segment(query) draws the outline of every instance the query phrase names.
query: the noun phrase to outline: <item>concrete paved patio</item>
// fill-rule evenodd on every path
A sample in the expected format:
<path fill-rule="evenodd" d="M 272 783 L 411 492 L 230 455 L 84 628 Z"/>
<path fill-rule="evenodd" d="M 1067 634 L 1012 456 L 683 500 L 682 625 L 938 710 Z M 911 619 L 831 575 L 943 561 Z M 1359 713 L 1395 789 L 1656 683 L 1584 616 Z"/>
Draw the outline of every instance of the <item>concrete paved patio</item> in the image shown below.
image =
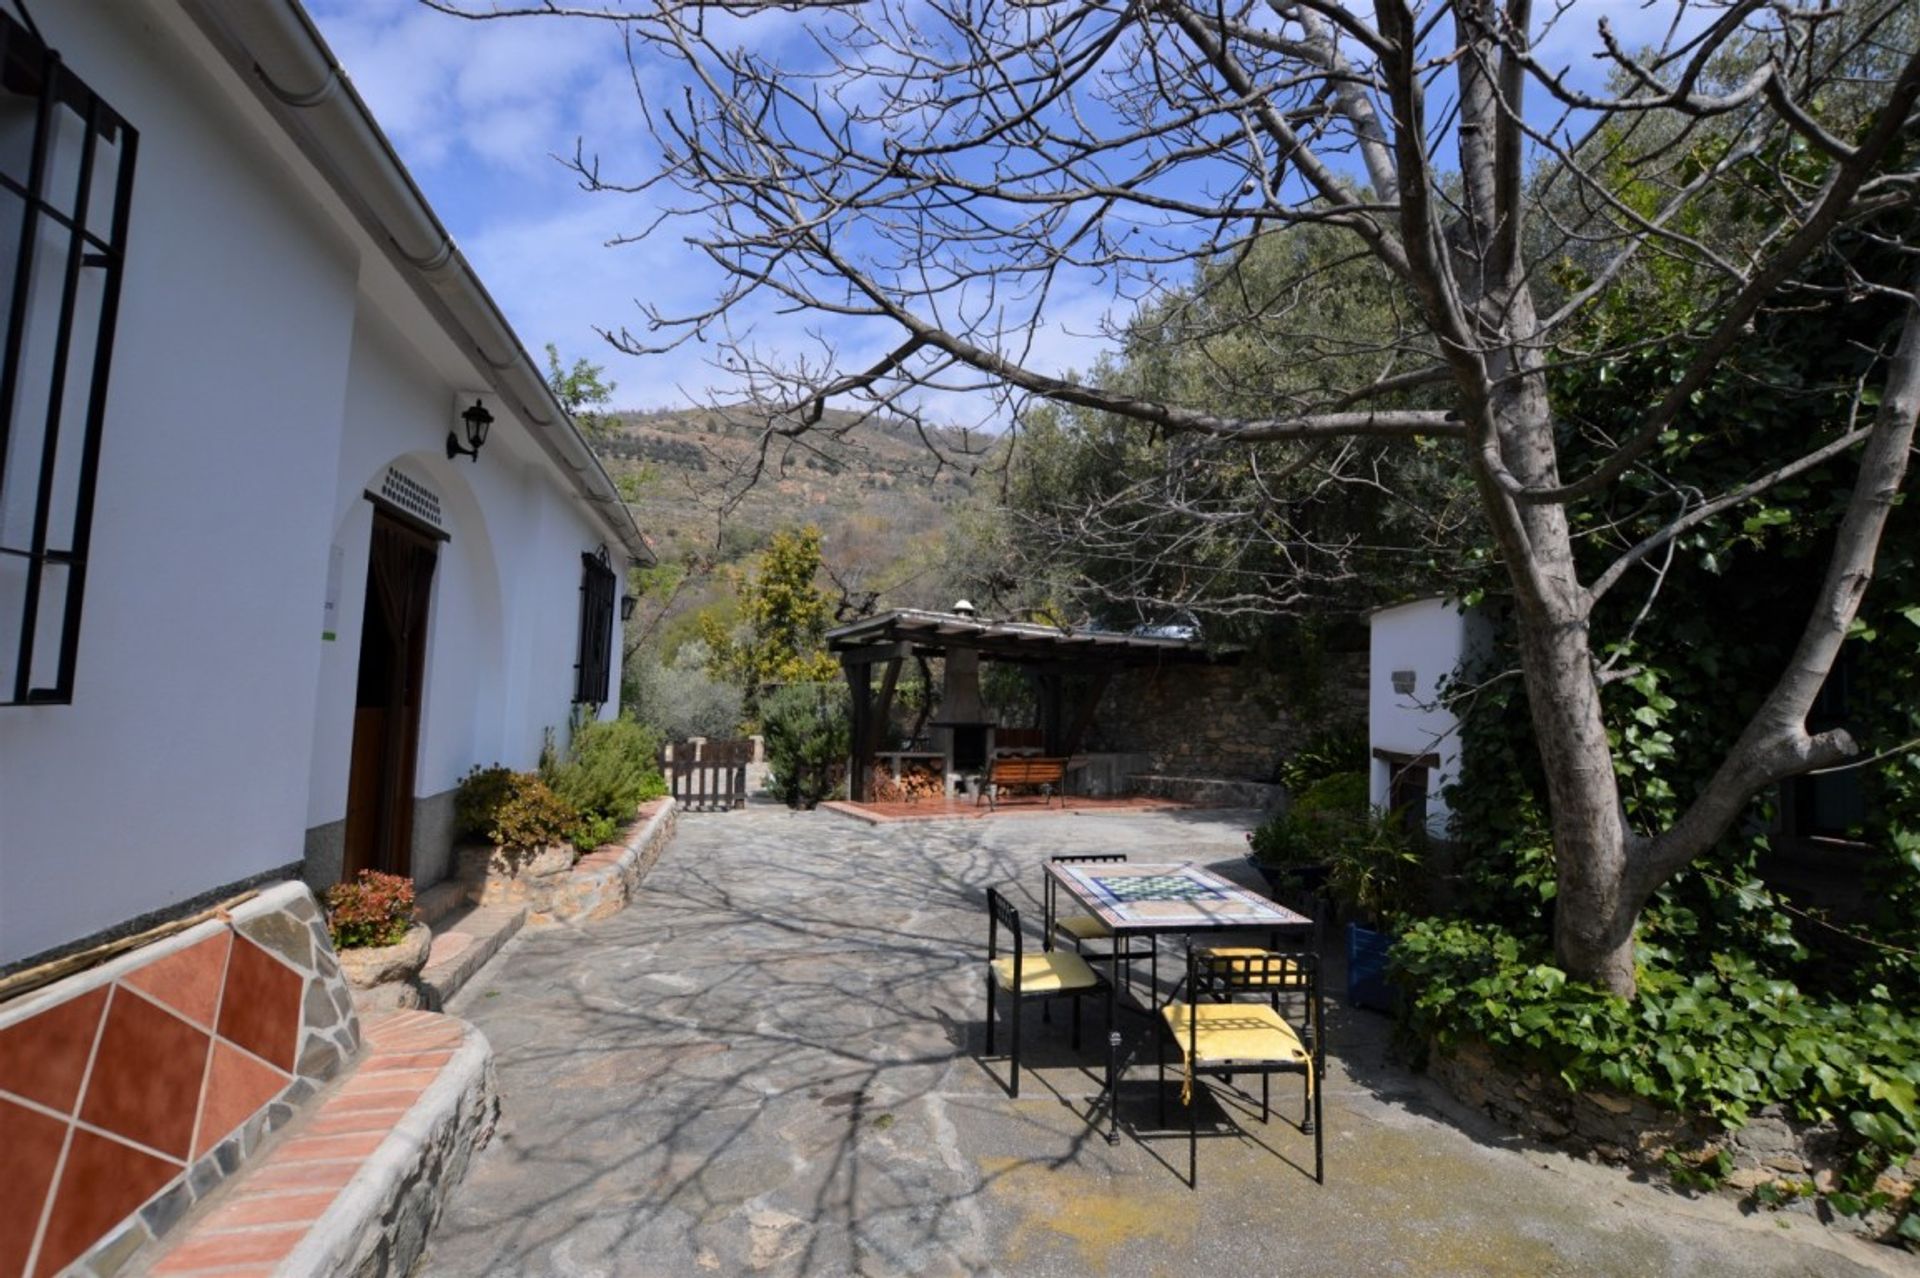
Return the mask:
<path fill-rule="evenodd" d="M 1111 1147 L 1087 1125 L 1103 1019 L 1090 1014 L 1085 1054 L 1069 1052 L 1063 1004 L 1050 1028 L 1029 1008 L 1021 1100 L 1005 1096 L 1005 1061 L 981 1062 L 986 885 L 1010 886 L 1038 938 L 1040 867 L 1049 854 L 1079 849 L 1208 862 L 1237 871 L 1247 813 L 1183 812 L 868 828 L 840 817 L 759 807 L 728 815 L 690 816 L 629 910 L 596 924 L 525 931 L 450 1009 L 480 1025 L 496 1048 L 505 1120 L 437 1228 L 421 1272 L 436 1275 L 910 1274 L 914 1275 L 1597 1274 L 1833 1275 L 1913 1272 L 1911 1257 L 1824 1230 L 1804 1216 L 1746 1216 L 1725 1199 L 1695 1199 L 1506 1139 L 1388 1060 L 1385 1019 L 1333 1005 L 1326 1095 L 1327 1185 L 1312 1182 L 1310 1139 L 1290 1125 L 1296 1090 L 1264 1129 L 1246 1108 L 1203 1101 L 1199 1193 L 1184 1187 L 1185 1122 L 1175 1097 L 1168 1129 L 1157 1125 L 1150 1066 L 1122 1091 L 1120 1144 Z"/>

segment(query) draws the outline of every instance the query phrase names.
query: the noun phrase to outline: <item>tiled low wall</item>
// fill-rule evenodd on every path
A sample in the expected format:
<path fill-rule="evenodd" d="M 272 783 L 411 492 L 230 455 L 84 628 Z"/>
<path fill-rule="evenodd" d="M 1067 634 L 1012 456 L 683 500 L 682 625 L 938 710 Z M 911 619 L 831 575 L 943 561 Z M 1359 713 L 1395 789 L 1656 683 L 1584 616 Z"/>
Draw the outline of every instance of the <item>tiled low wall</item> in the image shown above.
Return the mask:
<path fill-rule="evenodd" d="M 0 1278 L 52 1275 L 79 1260 L 82 1272 L 113 1273 L 142 1245 L 167 1231 L 360 1049 L 360 1029 L 315 901 L 304 885 L 283 882 L 235 908 L 229 918 L 209 921 L 0 1006 Z"/>

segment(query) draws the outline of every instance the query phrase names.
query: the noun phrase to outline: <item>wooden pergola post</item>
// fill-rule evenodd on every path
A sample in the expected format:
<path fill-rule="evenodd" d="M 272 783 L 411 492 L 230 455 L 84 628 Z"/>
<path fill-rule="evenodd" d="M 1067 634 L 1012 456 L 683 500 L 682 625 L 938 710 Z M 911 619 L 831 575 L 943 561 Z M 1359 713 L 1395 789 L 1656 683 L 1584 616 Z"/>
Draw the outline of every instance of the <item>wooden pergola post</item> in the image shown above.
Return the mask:
<path fill-rule="evenodd" d="M 868 801 L 872 768 L 882 732 L 887 724 L 902 664 L 911 647 L 902 642 L 846 649 L 839 654 L 850 692 L 850 751 L 848 781 L 848 798 L 855 803 Z M 873 665 L 883 663 L 885 668 L 879 697 L 875 698 L 872 683 Z"/>

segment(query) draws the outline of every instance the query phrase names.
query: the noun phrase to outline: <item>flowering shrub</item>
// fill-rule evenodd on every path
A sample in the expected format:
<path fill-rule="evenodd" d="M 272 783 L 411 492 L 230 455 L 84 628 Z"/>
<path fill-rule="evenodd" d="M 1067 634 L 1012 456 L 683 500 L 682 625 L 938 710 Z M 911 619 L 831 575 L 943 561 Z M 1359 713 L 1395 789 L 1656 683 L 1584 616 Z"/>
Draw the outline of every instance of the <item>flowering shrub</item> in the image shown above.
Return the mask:
<path fill-rule="evenodd" d="M 335 949 L 373 947 L 397 944 L 404 938 L 414 918 L 415 892 L 413 882 L 405 877 L 363 869 L 354 881 L 336 884 L 326 893 L 328 926 Z"/>

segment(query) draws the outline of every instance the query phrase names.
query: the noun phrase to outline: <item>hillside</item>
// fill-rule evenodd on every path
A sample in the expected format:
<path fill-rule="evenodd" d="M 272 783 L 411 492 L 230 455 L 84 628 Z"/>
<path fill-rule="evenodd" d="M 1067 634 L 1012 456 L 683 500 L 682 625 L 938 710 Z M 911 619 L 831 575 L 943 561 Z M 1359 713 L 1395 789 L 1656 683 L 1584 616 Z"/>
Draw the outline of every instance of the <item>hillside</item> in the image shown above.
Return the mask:
<path fill-rule="evenodd" d="M 665 561 L 700 557 L 728 563 L 753 552 L 774 529 L 815 523 L 825 534 L 827 561 L 845 579 L 864 580 L 869 586 L 904 574 L 892 571 L 900 560 L 923 555 L 929 539 L 972 492 L 974 455 L 991 440 L 931 427 L 928 434 L 951 461 L 943 467 L 912 422 L 889 419 L 858 422 L 854 414 L 828 410 L 817 429 L 800 440 L 778 440 L 767 449 L 764 467 L 756 482 L 746 484 L 760 446 L 760 429 L 748 409 L 675 409 L 618 412 L 613 435 L 595 446 L 611 474 L 633 496 L 637 518 Z"/>

